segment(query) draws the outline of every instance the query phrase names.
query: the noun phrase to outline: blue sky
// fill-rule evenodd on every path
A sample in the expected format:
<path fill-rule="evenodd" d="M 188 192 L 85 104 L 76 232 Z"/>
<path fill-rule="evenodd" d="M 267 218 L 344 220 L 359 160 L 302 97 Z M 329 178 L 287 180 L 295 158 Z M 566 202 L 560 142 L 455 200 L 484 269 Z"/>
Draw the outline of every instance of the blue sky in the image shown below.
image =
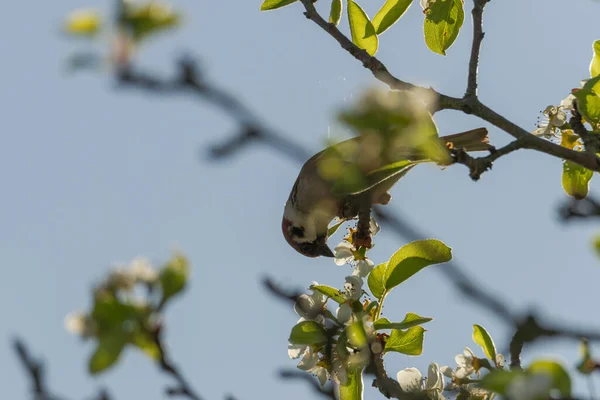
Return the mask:
<path fill-rule="evenodd" d="M 89 306 L 91 288 L 115 263 L 143 255 L 158 263 L 168 259 L 171 249 L 181 249 L 194 265 L 189 289 L 167 312 L 167 339 L 176 361 L 204 398 L 217 399 L 230 392 L 240 398 L 305 399 L 310 393 L 304 385 L 278 382 L 276 368 L 296 365 L 287 358 L 287 336 L 297 318 L 290 307 L 273 300 L 259 285 L 265 274 L 290 287 L 305 288 L 313 281 L 340 287 L 351 268 L 335 266 L 331 260 L 302 258 L 284 243 L 280 230 L 281 212 L 300 166 L 281 155 L 255 145 L 227 162 L 208 162 L 206 148 L 236 132 L 236 124 L 216 109 L 189 96 L 157 96 L 117 88 L 108 72 L 65 74 L 64 61 L 75 49 L 87 49 L 87 43 L 65 39 L 58 30 L 63 16 L 73 8 L 96 6 L 108 16 L 112 2 L 64 0 L 57 2 L 11 2 L 4 6 L 5 20 L 0 26 L 2 131 L 0 171 L 3 193 L 0 211 L 0 240 L 4 277 L 0 282 L 0 305 L 4 321 L 0 326 L 1 387 L 5 398 L 26 398 L 27 383 L 9 347 L 10 338 L 19 334 L 48 362 L 50 387 L 70 398 L 83 398 L 104 385 L 119 399 L 136 398 L 159 399 L 168 381 L 142 354 L 128 350 L 117 367 L 95 379 L 86 375 L 85 366 L 92 347 L 67 333 L 62 325 L 66 313 Z M 428 234 L 452 246 L 456 260 L 489 291 L 502 296 L 515 310 L 537 310 L 550 320 L 600 328 L 594 304 L 600 270 L 590 244 L 597 228 L 592 224 L 563 225 L 557 220 L 556 206 L 566 198 L 560 185 L 561 161 L 530 151 L 521 151 L 498 160 L 493 171 L 474 184 L 462 165 L 443 170 L 431 165 L 418 166 L 394 189 L 391 207 Z M 333 121 L 336 110 L 352 103 L 363 90 L 377 83 L 367 71 L 315 25 L 302 16 L 299 4 L 275 12 L 259 13 L 259 0 L 232 2 L 173 2 L 186 13 L 185 24 L 176 32 L 161 36 L 139 53 L 139 65 L 166 77 L 174 71 L 174 60 L 182 54 L 197 55 L 211 80 L 241 98 L 270 126 L 316 152 L 329 137 L 345 137 L 350 134 Z M 486 34 L 480 63 L 480 94 L 482 101 L 527 129 L 533 129 L 540 110 L 559 101 L 586 76 L 593 42 L 599 35 L 596 18 L 599 5 L 593 1 L 507 0 L 488 4 L 485 19 Z M 435 318 L 427 327 L 423 356 L 414 358 L 393 354 L 387 356 L 388 372 L 414 366 L 424 370 L 430 361 L 452 365 L 454 355 L 471 345 L 472 324 L 485 325 L 502 349 L 511 333 L 491 315 L 460 297 L 438 271 L 440 266 L 423 271 L 398 288 L 388 299 L 384 316 L 398 320 L 408 311 Z M 424 46 L 421 9 L 415 3 L 398 24 L 382 36 L 378 56 L 396 76 L 458 97 L 464 92 L 471 34 L 470 17 L 446 58 L 432 53 Z M 481 126 L 488 126 L 494 145 L 508 143 L 509 136 L 472 117 L 444 110 L 434 117 L 443 135 Z M 577 344 L 563 341 L 529 347 L 524 356 L 552 356 L 571 363 L 577 355 Z M 378 264 L 404 243 L 384 228 L 371 255 Z M 373 16 L 381 2 L 362 2 L 366 11 Z M 325 0 L 318 7 L 327 13 Z M 376 395 L 369 387 L 366 398 Z"/>

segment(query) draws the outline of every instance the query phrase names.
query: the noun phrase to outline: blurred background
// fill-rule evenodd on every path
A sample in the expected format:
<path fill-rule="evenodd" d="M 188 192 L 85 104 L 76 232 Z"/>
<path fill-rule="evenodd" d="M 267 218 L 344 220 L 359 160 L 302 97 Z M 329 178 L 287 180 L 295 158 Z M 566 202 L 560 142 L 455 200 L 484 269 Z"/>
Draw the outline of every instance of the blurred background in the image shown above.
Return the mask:
<path fill-rule="evenodd" d="M 282 239 L 280 227 L 283 206 L 300 167 L 298 163 L 257 144 L 219 163 L 207 158 L 207 148 L 238 132 L 236 122 L 210 105 L 190 96 L 166 96 L 118 87 L 109 69 L 69 74 L 65 62 L 75 50 L 107 49 L 108 43 L 69 39 L 59 30 L 66 13 L 81 7 L 98 7 L 107 18 L 114 11 L 112 1 L 63 0 L 59 2 L 8 2 L 3 8 L 5 17 L 0 25 L 2 137 L 0 149 L 0 180 L 3 192 L 0 211 L 0 252 L 3 264 L 0 285 L 0 385 L 4 398 L 27 398 L 28 382 L 10 347 L 10 339 L 20 335 L 47 363 L 50 388 L 71 398 L 84 398 L 104 385 L 116 399 L 160 399 L 169 380 L 139 351 L 127 350 L 118 366 L 93 379 L 86 374 L 87 359 L 93 347 L 68 333 L 63 326 L 67 313 L 90 307 L 90 289 L 115 264 L 143 254 L 160 265 L 174 248 L 182 251 L 193 265 L 190 287 L 168 310 L 166 338 L 175 361 L 205 399 L 216 399 L 230 393 L 241 399 L 302 399 L 313 395 L 306 384 L 279 381 L 277 368 L 297 365 L 287 357 L 287 337 L 297 318 L 290 307 L 265 292 L 260 280 L 267 275 L 289 288 L 305 289 L 314 281 L 340 288 L 352 267 L 338 267 L 329 259 L 307 259 L 295 253 Z M 547 320 L 599 328 L 596 299 L 600 270 L 591 242 L 598 229 L 593 223 L 563 225 L 556 209 L 566 197 L 561 187 L 562 161 L 525 149 L 501 159 L 479 182 L 471 182 L 463 165 L 442 169 L 430 164 L 417 167 L 394 189 L 390 208 L 431 237 L 439 238 L 453 248 L 455 259 L 490 292 L 501 295 L 514 310 L 534 310 Z M 175 74 L 175 61 L 184 54 L 198 58 L 209 81 L 235 95 L 263 118 L 264 123 L 311 150 L 319 151 L 328 139 L 343 139 L 350 134 L 334 120 L 336 111 L 353 103 L 363 90 L 376 84 L 375 78 L 304 15 L 300 3 L 269 13 L 259 13 L 260 1 L 214 2 L 172 1 L 185 15 L 182 27 L 146 42 L 136 57 L 136 66 L 165 77 Z M 597 23 L 598 3 L 590 1 L 507 0 L 487 5 L 480 68 L 480 96 L 483 102 L 528 130 L 533 130 L 542 109 L 558 103 L 587 76 L 593 41 L 600 37 Z M 400 321 L 408 311 L 431 317 L 421 358 L 392 354 L 386 357 L 388 373 L 413 366 L 425 371 L 429 362 L 454 366 L 454 356 L 469 346 L 482 355 L 471 340 L 472 324 L 481 324 L 492 334 L 504 355 L 512 331 L 488 312 L 461 297 L 438 271 L 443 265 L 426 269 L 394 291 L 387 301 L 383 316 Z M 462 32 L 446 57 L 433 54 L 424 45 L 422 9 L 414 3 L 400 22 L 382 36 L 378 56 L 397 77 L 458 97 L 464 93 L 472 24 L 468 14 Z M 444 110 L 434 116 L 442 135 L 486 125 L 494 145 L 506 144 L 510 137 L 473 117 Z M 556 358 L 573 367 L 578 355 L 577 343 L 567 341 L 540 342 L 525 351 L 525 361 L 540 355 Z M 384 227 L 370 256 L 377 265 L 405 242 Z M 374 15 L 382 2 L 362 1 L 367 14 Z M 578 393 L 588 394 L 585 381 L 576 380 Z M 366 399 L 379 396 L 366 382 Z M 329 4 L 318 4 L 325 15 Z M 345 16 L 340 28 L 348 33 Z"/>

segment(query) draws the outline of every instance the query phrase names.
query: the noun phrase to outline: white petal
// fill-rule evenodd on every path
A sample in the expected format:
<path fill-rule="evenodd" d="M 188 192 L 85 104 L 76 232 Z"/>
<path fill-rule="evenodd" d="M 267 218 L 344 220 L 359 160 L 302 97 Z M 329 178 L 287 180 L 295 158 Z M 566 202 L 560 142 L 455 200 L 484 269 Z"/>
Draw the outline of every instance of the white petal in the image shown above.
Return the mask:
<path fill-rule="evenodd" d="M 344 285 L 344 289 L 347 296 L 355 300 L 359 299 L 362 295 L 362 286 L 363 282 L 362 279 L 356 276 L 348 276 L 345 278 L 346 282 Z"/>
<path fill-rule="evenodd" d="M 428 376 L 426 384 L 426 388 L 429 390 L 443 390 L 444 381 L 443 376 L 441 372 L 438 363 L 433 362 L 429 365 L 428 372 Z"/>
<path fill-rule="evenodd" d="M 463 379 L 471 375 L 474 371 L 474 370 L 475 369 L 462 366 L 458 366 L 455 372 L 455 377 L 459 379 Z"/>
<path fill-rule="evenodd" d="M 296 359 L 303 355 L 307 349 L 309 347 L 305 345 L 290 344 L 288 346 L 288 356 L 292 359 Z"/>
<path fill-rule="evenodd" d="M 463 367 L 469 365 L 470 363 L 467 357 L 466 357 L 462 354 L 460 354 L 455 356 L 455 361 L 459 367 Z"/>
<path fill-rule="evenodd" d="M 496 358 L 495 362 L 497 367 L 501 368 L 504 366 L 505 360 L 504 356 L 502 354 L 498 353 L 496 356 Z"/>
<path fill-rule="evenodd" d="M 469 347 L 465 347 L 463 354 L 472 360 L 475 356 L 474 354 Z"/>
<path fill-rule="evenodd" d="M 370 273 L 374 266 L 374 264 L 371 260 L 367 259 L 365 260 L 359 260 L 356 265 L 352 275 L 357 276 L 363 278 L 367 276 Z"/>
<path fill-rule="evenodd" d="M 443 366 L 442 368 L 441 366 L 441 370 L 444 376 L 445 375 L 446 377 L 453 378 L 454 376 L 454 372 L 451 367 L 447 366 Z"/>
<path fill-rule="evenodd" d="M 336 317 L 339 322 L 343 324 L 344 324 L 349 321 L 352 315 L 352 310 L 349 304 L 345 303 L 344 303 L 337 309 L 336 313 Z"/>
<path fill-rule="evenodd" d="M 376 221 L 373 217 L 371 217 L 370 224 L 370 232 L 371 236 L 375 236 L 380 230 L 380 228 Z"/>
<path fill-rule="evenodd" d="M 353 248 L 353 245 L 343 240 L 334 250 L 335 256 L 334 262 L 338 265 L 343 265 L 351 261 L 354 256 L 352 252 Z"/>
<path fill-rule="evenodd" d="M 307 371 L 311 370 L 316 367 L 317 364 L 319 360 L 318 355 L 311 347 L 308 347 L 308 348 L 303 357 L 301 361 L 299 362 L 297 367 L 302 370 Z"/>
<path fill-rule="evenodd" d="M 318 379 L 322 387 L 323 386 L 324 386 L 328 379 L 328 373 L 326 369 L 322 367 L 317 367 L 311 371 Z"/>
<path fill-rule="evenodd" d="M 416 392 L 421 391 L 422 387 L 422 376 L 419 370 L 415 368 L 409 368 L 402 370 L 397 373 L 397 380 L 403 391 L 410 392 Z"/>

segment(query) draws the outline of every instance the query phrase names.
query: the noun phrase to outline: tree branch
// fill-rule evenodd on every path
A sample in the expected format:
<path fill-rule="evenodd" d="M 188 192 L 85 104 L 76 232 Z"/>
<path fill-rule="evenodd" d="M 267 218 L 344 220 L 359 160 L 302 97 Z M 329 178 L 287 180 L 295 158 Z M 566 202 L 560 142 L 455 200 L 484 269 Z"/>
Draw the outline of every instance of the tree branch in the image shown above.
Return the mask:
<path fill-rule="evenodd" d="M 43 365 L 41 362 L 33 358 L 25 344 L 21 339 L 15 338 L 13 342 L 13 348 L 18 358 L 25 370 L 30 382 L 34 400 L 65 400 L 60 397 L 51 394 L 45 380 L 45 373 Z"/>
<path fill-rule="evenodd" d="M 477 80 L 479 57 L 481 44 L 484 37 L 483 26 L 483 12 L 485 6 L 489 0 L 474 0 L 474 6 L 472 11 L 473 27 L 473 39 L 470 59 L 469 64 L 467 88 L 465 93 L 464 98 L 477 97 L 477 89 L 478 85 Z"/>

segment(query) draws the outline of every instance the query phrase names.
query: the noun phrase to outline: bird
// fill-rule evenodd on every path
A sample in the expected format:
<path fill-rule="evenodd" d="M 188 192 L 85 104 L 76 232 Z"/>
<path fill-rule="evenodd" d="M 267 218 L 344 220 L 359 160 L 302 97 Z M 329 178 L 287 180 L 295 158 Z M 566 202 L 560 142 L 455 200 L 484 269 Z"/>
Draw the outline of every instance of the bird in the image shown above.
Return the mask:
<path fill-rule="evenodd" d="M 452 164 L 451 149 L 462 150 L 467 152 L 491 150 L 486 127 L 471 130 L 442 137 L 435 136 L 433 141 L 417 144 L 413 142 L 390 140 L 389 136 L 370 132 L 328 147 L 309 158 L 302 167 L 285 204 L 282 222 L 282 231 L 285 239 L 290 246 L 302 255 L 313 258 L 321 256 L 334 257 L 334 253 L 327 244 L 329 223 L 337 217 L 348 220 L 356 217 L 361 210 L 361 205 L 366 204 L 370 213 L 370 207 L 377 204 L 386 205 L 392 200 L 389 191 L 410 169 L 423 162 L 436 162 L 441 165 Z"/>

